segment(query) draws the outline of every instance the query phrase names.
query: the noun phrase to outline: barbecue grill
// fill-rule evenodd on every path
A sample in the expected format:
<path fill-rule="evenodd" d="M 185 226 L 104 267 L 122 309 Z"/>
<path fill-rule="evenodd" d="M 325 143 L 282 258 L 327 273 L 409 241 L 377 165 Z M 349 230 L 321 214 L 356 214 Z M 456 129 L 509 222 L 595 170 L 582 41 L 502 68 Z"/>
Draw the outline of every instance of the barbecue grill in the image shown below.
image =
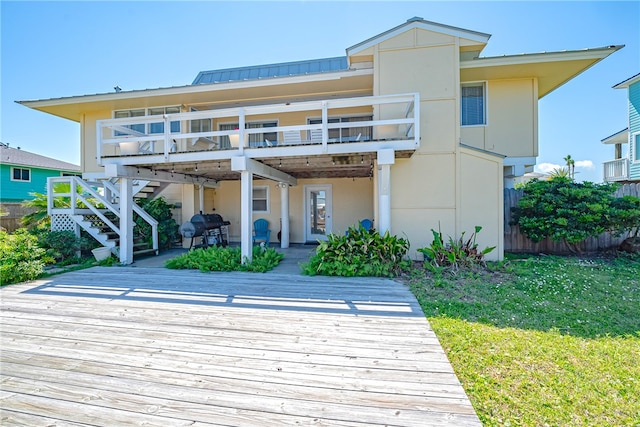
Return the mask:
<path fill-rule="evenodd" d="M 183 238 L 191 238 L 190 250 L 193 247 L 200 248 L 204 248 L 215 245 L 227 246 L 229 241 L 229 235 L 228 228 L 230 221 L 224 221 L 221 215 L 217 214 L 196 214 L 187 222 L 183 223 L 180 227 L 180 232 Z"/>

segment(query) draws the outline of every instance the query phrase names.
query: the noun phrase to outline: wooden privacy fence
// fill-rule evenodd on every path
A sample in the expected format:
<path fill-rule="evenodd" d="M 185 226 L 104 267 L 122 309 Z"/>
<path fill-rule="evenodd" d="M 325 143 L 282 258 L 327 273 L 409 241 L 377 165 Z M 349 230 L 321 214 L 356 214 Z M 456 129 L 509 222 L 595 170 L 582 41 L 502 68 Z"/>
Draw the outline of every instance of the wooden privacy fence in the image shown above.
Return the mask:
<path fill-rule="evenodd" d="M 504 244 L 505 252 L 526 253 L 536 253 L 565 254 L 569 253 L 568 249 L 563 242 L 554 242 L 547 238 L 535 244 L 520 231 L 519 226 L 514 226 L 510 225 L 512 217 L 511 208 L 517 206 L 518 201 L 523 195 L 522 190 L 510 189 L 504 189 Z M 594 252 L 618 246 L 627 236 L 616 237 L 607 232 L 597 237 L 587 239 L 578 246 L 582 252 Z M 640 183 L 621 185 L 614 194 L 615 197 L 632 196 L 640 197 Z"/>

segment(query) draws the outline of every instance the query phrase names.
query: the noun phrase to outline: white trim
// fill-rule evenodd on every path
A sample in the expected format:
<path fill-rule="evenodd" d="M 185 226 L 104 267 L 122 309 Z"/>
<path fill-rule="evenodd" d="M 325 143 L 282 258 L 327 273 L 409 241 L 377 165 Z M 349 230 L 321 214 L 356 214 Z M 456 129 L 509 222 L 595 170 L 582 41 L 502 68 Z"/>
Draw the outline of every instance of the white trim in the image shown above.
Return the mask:
<path fill-rule="evenodd" d="M 462 128 L 479 127 L 484 127 L 488 126 L 489 122 L 488 89 L 488 80 L 482 80 L 478 81 L 460 82 L 460 98 L 458 106 L 460 113 L 460 125 Z M 478 85 L 483 85 L 483 106 L 484 110 L 483 115 L 484 123 L 476 124 L 463 125 L 462 123 L 463 119 L 462 102 L 463 97 L 462 92 L 462 88 L 466 86 L 469 87 L 480 86 Z"/>
<path fill-rule="evenodd" d="M 303 213 L 304 217 L 303 221 L 304 233 L 304 238 L 306 242 L 322 239 L 319 235 L 315 235 L 311 233 L 310 214 L 308 203 L 308 195 L 311 190 L 325 190 L 325 230 L 324 241 L 332 231 L 332 184 L 309 184 L 304 186 L 303 197 Z"/>
<path fill-rule="evenodd" d="M 22 182 L 26 183 L 32 181 L 32 170 L 31 168 L 23 167 L 19 167 L 11 166 L 10 171 L 10 175 L 11 181 L 16 182 Z M 14 179 L 14 171 L 15 169 L 26 170 L 29 172 L 29 178 L 28 180 L 20 179 Z M 22 172 L 21 175 L 22 177 Z"/>
<path fill-rule="evenodd" d="M 634 164 L 640 164 L 640 131 L 631 134 L 630 146 L 629 153 L 629 160 Z"/>

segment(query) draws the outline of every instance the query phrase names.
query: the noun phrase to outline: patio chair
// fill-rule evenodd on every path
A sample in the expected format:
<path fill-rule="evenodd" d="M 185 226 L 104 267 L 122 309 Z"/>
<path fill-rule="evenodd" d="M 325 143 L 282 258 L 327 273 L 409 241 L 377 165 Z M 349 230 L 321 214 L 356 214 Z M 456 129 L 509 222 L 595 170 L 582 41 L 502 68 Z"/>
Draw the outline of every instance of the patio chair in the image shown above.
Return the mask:
<path fill-rule="evenodd" d="M 359 226 L 361 226 L 367 231 L 371 231 L 373 227 L 373 223 L 372 220 L 368 219 L 364 219 L 360 221 L 359 222 Z M 349 231 L 347 230 L 345 233 L 346 237 L 347 236 L 349 235 Z"/>
<path fill-rule="evenodd" d="M 253 244 L 264 241 L 265 246 L 269 246 L 270 237 L 271 231 L 269 228 L 269 222 L 265 219 L 259 219 L 254 221 Z"/>
<path fill-rule="evenodd" d="M 293 145 L 300 144 L 302 143 L 300 131 L 292 130 L 288 130 L 290 131 L 283 131 L 283 136 L 284 144 L 287 145 Z"/>

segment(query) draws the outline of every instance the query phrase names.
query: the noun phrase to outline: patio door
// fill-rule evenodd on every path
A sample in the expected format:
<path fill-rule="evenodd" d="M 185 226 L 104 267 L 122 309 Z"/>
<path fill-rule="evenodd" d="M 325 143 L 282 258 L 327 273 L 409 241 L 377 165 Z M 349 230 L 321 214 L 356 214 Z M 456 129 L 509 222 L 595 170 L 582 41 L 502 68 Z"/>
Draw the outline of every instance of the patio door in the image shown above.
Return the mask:
<path fill-rule="evenodd" d="M 314 242 L 318 240 L 327 240 L 327 235 L 332 231 L 332 189 L 331 185 L 307 185 L 305 188 L 305 207 L 304 211 L 305 219 L 305 240 L 308 242 Z"/>

